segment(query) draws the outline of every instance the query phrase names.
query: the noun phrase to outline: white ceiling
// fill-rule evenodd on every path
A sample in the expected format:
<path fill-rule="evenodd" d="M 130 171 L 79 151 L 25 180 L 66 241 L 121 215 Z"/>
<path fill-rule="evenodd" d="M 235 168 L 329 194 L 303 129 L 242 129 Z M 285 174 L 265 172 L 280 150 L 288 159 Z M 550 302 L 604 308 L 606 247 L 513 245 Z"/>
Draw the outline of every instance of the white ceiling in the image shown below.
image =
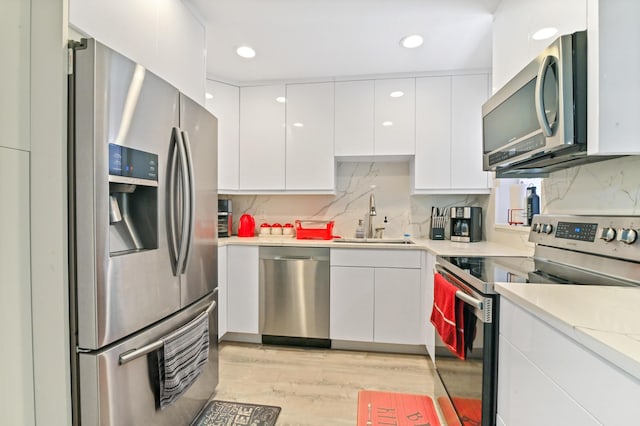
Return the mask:
<path fill-rule="evenodd" d="M 195 11 L 201 15 L 207 26 L 207 71 L 209 77 L 242 84 L 253 81 L 310 79 L 318 77 L 338 77 L 485 68 L 491 68 L 491 31 L 493 14 L 500 0 L 183 0 L 192 5 Z M 414 33 L 421 34 L 425 40 L 423 45 L 415 49 L 402 49 L 399 44 L 401 37 Z M 241 45 L 250 45 L 258 52 L 254 59 L 241 59 L 234 51 Z"/>

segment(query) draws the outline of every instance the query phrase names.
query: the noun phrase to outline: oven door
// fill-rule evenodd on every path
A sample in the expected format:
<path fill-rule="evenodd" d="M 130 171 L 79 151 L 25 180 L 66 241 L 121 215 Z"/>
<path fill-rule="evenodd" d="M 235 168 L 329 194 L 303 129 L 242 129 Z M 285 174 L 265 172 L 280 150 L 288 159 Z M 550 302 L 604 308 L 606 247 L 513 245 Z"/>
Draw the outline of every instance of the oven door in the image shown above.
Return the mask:
<path fill-rule="evenodd" d="M 459 289 L 457 297 L 465 302 L 465 339 L 468 343 L 466 360 L 461 360 L 449 351 L 436 333 L 435 365 L 447 395 L 437 399 L 443 413 L 449 412 L 452 405 L 462 426 L 491 426 L 495 424 L 497 393 L 497 334 L 498 330 L 497 317 L 498 308 L 497 303 L 498 298 L 494 295 L 487 295 L 479 293 L 457 276 L 449 272 L 440 265 L 436 265 L 436 271 Z"/>

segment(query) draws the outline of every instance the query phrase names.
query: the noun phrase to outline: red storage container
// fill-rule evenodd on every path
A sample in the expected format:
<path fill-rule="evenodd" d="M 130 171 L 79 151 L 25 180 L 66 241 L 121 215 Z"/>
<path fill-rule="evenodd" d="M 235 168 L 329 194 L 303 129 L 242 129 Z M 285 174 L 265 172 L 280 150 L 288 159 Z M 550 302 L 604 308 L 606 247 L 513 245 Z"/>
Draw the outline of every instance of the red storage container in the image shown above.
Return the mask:
<path fill-rule="evenodd" d="M 320 239 L 329 240 L 333 239 L 333 233 L 334 221 L 304 220 L 295 220 L 296 236 L 297 239 Z"/>

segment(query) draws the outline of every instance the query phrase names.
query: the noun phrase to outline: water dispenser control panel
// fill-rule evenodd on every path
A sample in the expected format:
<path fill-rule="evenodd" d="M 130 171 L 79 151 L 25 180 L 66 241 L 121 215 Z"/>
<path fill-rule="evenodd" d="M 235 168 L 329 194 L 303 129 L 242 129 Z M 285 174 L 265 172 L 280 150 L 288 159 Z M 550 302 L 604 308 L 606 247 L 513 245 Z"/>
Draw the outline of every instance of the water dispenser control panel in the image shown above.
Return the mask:
<path fill-rule="evenodd" d="M 109 175 L 118 176 L 158 181 L 158 155 L 114 144 L 109 144 Z"/>

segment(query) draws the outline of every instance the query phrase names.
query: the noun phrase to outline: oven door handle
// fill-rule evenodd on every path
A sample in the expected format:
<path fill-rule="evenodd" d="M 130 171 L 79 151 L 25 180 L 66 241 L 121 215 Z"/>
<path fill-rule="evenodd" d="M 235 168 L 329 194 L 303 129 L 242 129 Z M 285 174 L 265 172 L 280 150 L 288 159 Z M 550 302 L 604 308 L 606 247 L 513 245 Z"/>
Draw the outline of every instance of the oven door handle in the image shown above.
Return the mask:
<path fill-rule="evenodd" d="M 464 302 L 481 310 L 483 309 L 483 301 L 473 297 L 469 295 L 461 290 L 456 291 L 456 297 Z M 462 283 L 454 277 L 440 265 L 436 263 L 436 272 L 444 277 L 458 288 L 462 287 Z"/>

